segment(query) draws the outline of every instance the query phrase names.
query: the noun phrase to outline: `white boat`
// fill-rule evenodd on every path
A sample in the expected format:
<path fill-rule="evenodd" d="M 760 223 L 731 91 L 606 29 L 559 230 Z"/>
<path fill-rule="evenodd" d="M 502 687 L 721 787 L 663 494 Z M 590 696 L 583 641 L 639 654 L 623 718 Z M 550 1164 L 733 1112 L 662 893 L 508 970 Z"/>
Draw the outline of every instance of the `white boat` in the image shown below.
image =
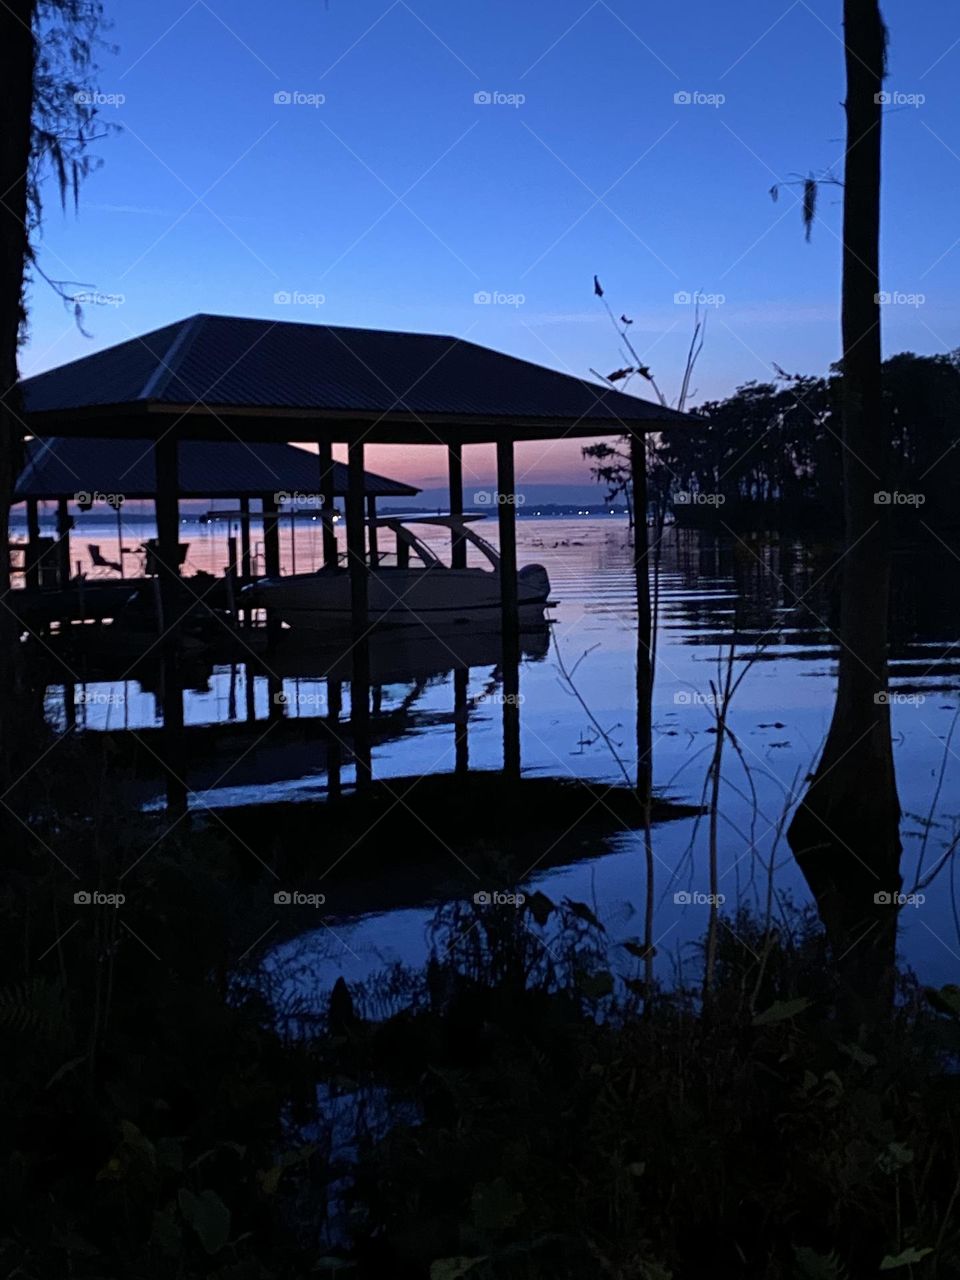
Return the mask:
<path fill-rule="evenodd" d="M 376 521 L 377 530 L 389 530 L 396 538 L 396 553 L 378 553 L 377 562 L 368 568 L 368 615 L 370 624 L 393 626 L 439 626 L 467 623 L 496 625 L 500 616 L 500 554 L 470 526 L 484 516 L 438 516 L 413 518 L 383 518 Z M 314 630 L 345 630 L 352 620 L 350 570 L 339 568 L 265 579 L 243 589 L 256 607 L 269 609 L 290 627 Z M 491 567 L 452 568 L 444 564 L 425 542 L 409 527 L 413 524 L 444 527 L 479 550 Z M 551 588 L 546 568 L 533 563 L 518 569 L 518 601 L 522 622 L 541 621 Z M 411 565 L 411 552 L 420 563 Z"/>

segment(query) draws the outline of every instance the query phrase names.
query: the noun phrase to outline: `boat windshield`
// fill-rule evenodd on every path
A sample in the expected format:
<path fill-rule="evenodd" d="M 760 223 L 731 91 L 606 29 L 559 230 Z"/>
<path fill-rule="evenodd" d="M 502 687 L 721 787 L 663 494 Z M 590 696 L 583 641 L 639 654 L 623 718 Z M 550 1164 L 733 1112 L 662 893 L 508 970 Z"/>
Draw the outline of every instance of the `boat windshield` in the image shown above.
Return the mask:
<path fill-rule="evenodd" d="M 446 528 L 452 533 L 458 533 L 468 542 L 475 546 L 495 569 L 499 569 L 500 557 L 496 549 L 472 528 L 467 519 L 455 517 L 426 517 L 420 520 L 386 519 L 376 522 L 382 527 L 388 528 L 396 535 L 398 548 L 403 547 L 407 554 L 412 550 L 427 567 L 446 567 L 439 558 L 408 525 L 415 524 Z M 381 553 L 379 559 L 383 561 L 386 557 Z"/>
<path fill-rule="evenodd" d="M 443 566 L 442 562 L 428 546 L 406 525 L 400 521 L 388 521 L 387 526 L 396 534 L 398 549 L 401 545 L 406 549 L 408 554 L 412 550 L 426 567 Z"/>
<path fill-rule="evenodd" d="M 459 528 L 466 540 L 472 543 L 490 562 L 494 568 L 499 568 L 500 560 L 498 551 L 471 527 L 464 524 Z"/>

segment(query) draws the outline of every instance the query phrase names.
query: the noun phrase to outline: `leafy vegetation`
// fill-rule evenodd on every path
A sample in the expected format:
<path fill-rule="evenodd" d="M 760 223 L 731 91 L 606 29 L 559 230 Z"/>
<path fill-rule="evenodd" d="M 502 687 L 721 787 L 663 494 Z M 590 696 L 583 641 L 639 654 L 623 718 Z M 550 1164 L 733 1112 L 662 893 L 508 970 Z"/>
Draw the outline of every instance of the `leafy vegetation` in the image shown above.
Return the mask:
<path fill-rule="evenodd" d="M 840 377 L 836 371 L 827 378 L 785 374 L 773 383 L 747 383 L 725 400 L 702 403 L 695 412 L 709 419 L 709 430 L 669 432 L 649 447 L 651 505 L 658 510 L 662 501 L 672 500 L 675 514 L 685 522 L 735 528 L 814 529 L 821 533 L 837 532 L 842 505 L 842 447 L 840 443 Z M 918 516 L 937 529 L 957 526 L 955 495 L 960 484 L 960 455 L 957 424 L 960 413 L 960 352 L 948 355 L 922 357 L 905 352 L 884 361 L 884 401 L 892 437 L 892 492 L 921 496 L 922 501 L 902 504 L 895 511 L 895 527 L 905 528 Z M 621 495 L 630 473 L 625 449 L 603 443 L 585 447 L 596 477 L 615 495 Z M 723 501 L 699 504 L 682 499 L 692 494 L 719 495 Z"/>
<path fill-rule="evenodd" d="M 960 1185 L 956 1063 L 960 1045 L 960 1000 L 954 987 L 926 994 L 904 976 L 892 1021 L 859 1041 L 840 1028 L 834 959 L 813 914 L 787 911 L 776 922 L 724 916 L 717 932 L 711 1001 L 701 1002 L 702 956 L 694 952 L 666 986 L 650 987 L 643 939 L 612 941 L 591 906 L 526 889 L 525 901 L 484 904 L 458 898 L 437 910 L 424 970 L 389 969 L 350 991 L 341 980 L 330 993 L 313 944 L 252 959 L 272 919 L 273 878 L 202 824 L 158 838 L 152 821 L 100 803 L 89 760 L 63 746 L 63 781 L 34 796 L 34 850 L 11 857 L 0 905 L 0 1032 L 5 1046 L 0 1080 L 3 1186 L 0 1255 L 4 1273 L 32 1280 L 83 1280 L 326 1276 L 492 1280 L 593 1275 L 653 1280 L 711 1272 L 756 1277 L 861 1276 L 894 1269 L 917 1277 L 954 1275 L 960 1262 L 960 1233 L 952 1215 Z M 126 892 L 124 906 L 72 904 L 78 885 Z"/>
<path fill-rule="evenodd" d="M 361 1137 L 342 1223 L 353 1246 L 339 1255 L 358 1276 L 510 1278 L 598 1275 L 644 1280 L 705 1274 L 775 1277 L 861 1276 L 902 1268 L 905 1275 L 953 1275 L 960 1259 L 960 1235 L 952 1216 L 960 1176 L 953 1065 L 960 1042 L 955 1015 L 939 1018 L 912 979 L 903 978 L 895 1020 L 868 1045 L 849 1041 L 832 1018 L 836 997 L 826 943 L 811 915 L 797 914 L 772 931 L 745 915 L 726 920 L 719 945 L 716 997 L 706 1017 L 696 992 L 682 983 L 648 1003 L 636 966 L 639 948 L 611 948 L 588 906 L 570 902 L 552 904 L 540 893 L 518 912 L 453 905 L 440 914 L 431 966 L 394 997 L 399 1008 L 388 1018 L 365 1022 L 361 992 L 354 1023 L 313 1046 L 322 1071 L 353 1101 L 366 1090 L 389 1088 L 398 1113 L 392 1124 Z"/>

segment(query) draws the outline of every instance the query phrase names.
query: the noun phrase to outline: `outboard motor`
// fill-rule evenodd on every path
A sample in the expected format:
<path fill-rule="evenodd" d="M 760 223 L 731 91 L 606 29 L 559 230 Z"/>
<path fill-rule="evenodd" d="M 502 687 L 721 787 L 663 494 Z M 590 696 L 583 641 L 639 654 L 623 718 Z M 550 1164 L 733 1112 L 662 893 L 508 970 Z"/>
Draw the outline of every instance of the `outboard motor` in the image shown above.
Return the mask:
<path fill-rule="evenodd" d="M 543 606 L 547 602 L 550 592 L 550 583 L 547 571 L 541 564 L 530 564 L 518 569 L 518 597 L 520 606 L 538 605 Z"/>

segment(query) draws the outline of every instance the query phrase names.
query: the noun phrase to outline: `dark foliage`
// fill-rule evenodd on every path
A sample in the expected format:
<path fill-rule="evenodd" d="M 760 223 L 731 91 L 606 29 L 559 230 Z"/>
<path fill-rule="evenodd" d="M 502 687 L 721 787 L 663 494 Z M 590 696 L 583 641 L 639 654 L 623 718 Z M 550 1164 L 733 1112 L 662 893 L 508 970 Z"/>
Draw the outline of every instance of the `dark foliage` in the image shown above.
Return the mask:
<path fill-rule="evenodd" d="M 614 944 L 589 905 L 530 893 L 520 905 L 455 900 L 437 912 L 431 961 L 421 973 L 391 969 L 361 988 L 319 980 L 316 949 L 259 967 L 245 954 L 273 920 L 273 884 L 204 826 L 165 835 L 152 819 L 121 811 L 80 754 L 61 744 L 59 780 L 34 793 L 36 820 L 31 851 L 10 859 L 0 905 L 0 1030 L 5 1046 L 0 1082 L 0 1257 L 5 1273 L 35 1280 L 299 1278 L 308 1275 L 484 1280 L 595 1275 L 647 1280 L 702 1274 L 807 1277 L 875 1274 L 882 1261 L 915 1258 L 914 1276 L 951 1276 L 960 1264 L 960 1234 L 951 1214 L 960 1177 L 954 1064 L 960 1048 L 957 992 L 947 987 L 929 1001 L 907 980 L 893 1021 L 865 1047 L 837 1030 L 834 968 L 822 933 L 809 915 L 787 914 L 773 928 L 741 915 L 721 929 L 710 1015 L 699 1005 L 699 953 L 669 988 L 650 989 L 640 940 Z M 77 884 L 127 892 L 123 907 L 72 904 Z"/>
<path fill-rule="evenodd" d="M 825 378 L 783 374 L 776 382 L 747 384 L 726 400 L 703 403 L 695 412 L 710 419 L 710 429 L 666 432 L 650 449 L 650 494 L 671 493 L 676 516 L 682 523 L 734 528 L 839 531 L 842 508 L 842 457 L 838 374 Z M 960 484 L 960 353 L 941 356 L 896 355 L 884 363 L 884 402 L 893 441 L 893 466 L 890 492 L 920 497 L 893 507 L 894 529 L 915 527 L 920 520 L 940 529 L 956 527 L 960 518 L 955 498 Z M 584 449 L 594 463 L 594 473 L 613 497 L 622 495 L 630 477 L 624 451 L 604 444 Z M 689 495 L 719 495 L 722 501 L 696 503 Z"/>
<path fill-rule="evenodd" d="M 638 978 L 606 948 L 602 931 L 582 903 L 549 904 L 541 896 L 534 912 L 449 909 L 428 975 L 412 981 L 395 1016 L 317 1047 L 320 1060 L 352 1096 L 376 1084 L 393 1090 L 395 1119 L 360 1143 L 347 1215 L 354 1248 L 341 1254 L 349 1274 L 438 1280 L 605 1276 L 626 1280 L 658 1280 L 708 1274 L 802 1278 L 875 1275 L 881 1267 L 916 1276 L 952 1276 L 960 1263 L 960 1233 L 952 1216 L 960 1170 L 954 1064 L 960 1041 L 952 990 L 939 997 L 943 1019 L 931 1013 L 913 983 L 904 979 L 897 1015 L 869 1050 L 845 1038 L 832 1017 L 835 997 L 823 935 L 806 916 L 772 933 L 745 915 L 728 920 L 718 956 L 716 1004 L 707 1018 L 684 987 L 661 993 L 642 1014 Z"/>

